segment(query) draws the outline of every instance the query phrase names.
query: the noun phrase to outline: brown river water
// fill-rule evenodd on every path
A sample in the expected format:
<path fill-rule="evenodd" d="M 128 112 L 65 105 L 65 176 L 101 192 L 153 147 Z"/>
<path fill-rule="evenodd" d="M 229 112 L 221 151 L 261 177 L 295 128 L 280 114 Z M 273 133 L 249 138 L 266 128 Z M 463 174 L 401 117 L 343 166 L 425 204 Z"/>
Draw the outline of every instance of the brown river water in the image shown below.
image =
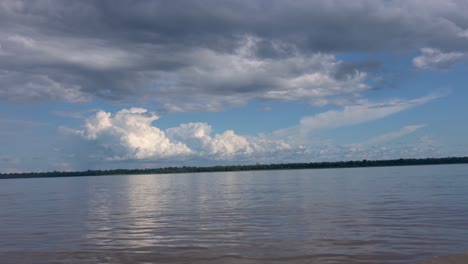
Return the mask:
<path fill-rule="evenodd" d="M 468 227 L 468 165 L 426 166 L 242 172 L 186 174 L 112 176 L 0 180 L 0 263 L 74 263 L 267 263 L 468 263 Z"/>

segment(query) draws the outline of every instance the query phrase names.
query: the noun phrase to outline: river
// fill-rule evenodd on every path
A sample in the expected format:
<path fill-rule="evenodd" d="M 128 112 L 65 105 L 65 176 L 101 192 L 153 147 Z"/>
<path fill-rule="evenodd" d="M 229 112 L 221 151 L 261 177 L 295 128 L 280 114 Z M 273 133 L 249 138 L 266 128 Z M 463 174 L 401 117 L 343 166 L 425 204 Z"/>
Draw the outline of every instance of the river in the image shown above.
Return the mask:
<path fill-rule="evenodd" d="M 425 166 L 300 170 L 150 175 L 138 175 L 0 180 L 0 263 L 242 263 L 416 263 L 442 255 L 463 252 L 468 248 L 468 165 Z"/>

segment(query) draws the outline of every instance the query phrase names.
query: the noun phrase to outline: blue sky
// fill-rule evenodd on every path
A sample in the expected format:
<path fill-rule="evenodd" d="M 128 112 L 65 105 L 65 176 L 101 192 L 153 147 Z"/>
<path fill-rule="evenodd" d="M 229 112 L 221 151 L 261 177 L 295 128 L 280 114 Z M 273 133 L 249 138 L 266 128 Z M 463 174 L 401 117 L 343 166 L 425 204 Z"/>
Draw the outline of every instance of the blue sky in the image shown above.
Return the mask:
<path fill-rule="evenodd" d="M 77 1 L 72 4 L 61 1 L 21 1 L 4 0 L 0 4 L 0 172 L 10 172 L 160 167 L 166 166 L 235 164 L 461 156 L 468 156 L 468 103 L 468 76 L 468 3 L 464 1 L 398 1 L 137 1 Z"/>

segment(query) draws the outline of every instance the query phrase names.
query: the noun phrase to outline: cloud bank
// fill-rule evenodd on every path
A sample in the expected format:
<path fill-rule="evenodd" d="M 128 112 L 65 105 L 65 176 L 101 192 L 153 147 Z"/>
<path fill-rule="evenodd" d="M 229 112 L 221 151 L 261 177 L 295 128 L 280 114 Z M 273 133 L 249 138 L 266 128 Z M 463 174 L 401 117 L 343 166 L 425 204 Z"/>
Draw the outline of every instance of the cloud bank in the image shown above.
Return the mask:
<path fill-rule="evenodd" d="M 430 95 L 410 100 L 398 99 L 380 102 L 365 101 L 353 106 L 345 106 L 340 110 L 330 110 L 313 116 L 303 117 L 298 126 L 255 136 L 246 136 L 238 135 L 234 130 L 228 130 L 218 134 L 213 134 L 211 125 L 204 123 L 188 123 L 163 130 L 155 126 L 159 117 L 158 115 L 142 108 L 123 109 L 113 114 L 109 112 L 100 111 L 85 120 L 82 129 L 61 128 L 63 132 L 79 136 L 83 140 L 93 146 L 93 150 L 87 152 L 94 153 L 97 159 L 109 161 L 160 161 L 175 160 L 184 161 L 203 160 L 209 163 L 219 161 L 246 162 L 250 161 L 281 162 L 312 158 L 329 159 L 345 158 L 344 153 L 361 148 L 360 156 L 364 154 L 363 147 L 377 145 L 415 132 L 425 125 L 414 125 L 404 127 L 400 130 L 387 133 L 373 138 L 363 143 L 352 144 L 343 148 L 332 145 L 311 143 L 307 138 L 312 134 L 324 129 L 333 129 L 377 120 L 431 101 L 439 97 L 438 95 Z"/>
<path fill-rule="evenodd" d="M 122 102 L 133 105 L 137 102 L 148 102 L 165 111 L 177 112 L 196 111 L 218 111 L 228 107 L 241 105 L 253 100 L 301 100 L 317 105 L 333 104 L 338 105 L 361 96 L 363 92 L 373 88 L 369 79 L 373 73 L 372 67 L 379 67 L 378 63 L 364 65 L 362 61 L 348 63 L 337 58 L 337 54 L 376 52 L 392 53 L 411 52 L 427 46 L 414 61 L 415 67 L 427 69 L 448 67 L 459 60 L 461 55 L 468 52 L 467 38 L 468 22 L 468 3 L 462 0 L 426 1 L 417 0 L 373 1 L 362 0 L 354 1 L 276 1 L 152 1 L 142 0 L 137 3 L 128 0 L 76 1 L 72 3 L 61 1 L 36 1 L 6 0 L 0 3 L 0 100 L 11 102 L 62 102 L 81 103 L 99 99 Z"/>

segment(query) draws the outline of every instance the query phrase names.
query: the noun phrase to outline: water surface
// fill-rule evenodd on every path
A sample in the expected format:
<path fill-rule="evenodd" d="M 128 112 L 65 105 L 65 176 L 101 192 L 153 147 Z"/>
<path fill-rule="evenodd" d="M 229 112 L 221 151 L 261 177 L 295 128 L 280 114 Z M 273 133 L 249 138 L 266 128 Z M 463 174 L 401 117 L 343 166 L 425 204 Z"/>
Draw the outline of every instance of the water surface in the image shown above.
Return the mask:
<path fill-rule="evenodd" d="M 287 263 L 414 263 L 439 255 L 462 252 L 468 249 L 468 165 L 427 166 L 246 172 L 113 176 L 0 180 L 0 263 Z"/>

